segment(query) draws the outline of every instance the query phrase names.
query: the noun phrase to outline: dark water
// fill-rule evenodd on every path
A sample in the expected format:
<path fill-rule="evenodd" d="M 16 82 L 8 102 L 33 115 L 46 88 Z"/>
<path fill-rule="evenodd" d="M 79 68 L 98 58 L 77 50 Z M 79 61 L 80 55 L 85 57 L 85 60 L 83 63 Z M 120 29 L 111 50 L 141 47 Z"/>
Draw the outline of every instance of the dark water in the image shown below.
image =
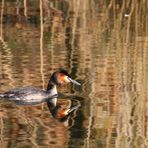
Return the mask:
<path fill-rule="evenodd" d="M 4 92 L 15 87 L 22 86 L 33 86 L 46 89 L 47 82 L 51 74 L 59 68 L 64 68 L 68 70 L 72 77 L 82 83 L 81 87 L 72 85 L 64 86 L 57 89 L 67 97 L 58 100 L 59 103 L 64 102 L 64 104 L 78 103 L 82 105 L 69 119 L 62 123 L 52 117 L 45 103 L 34 106 L 19 106 L 11 102 L 4 101 L 0 101 L 0 147 L 5 148 L 53 148 L 82 148 L 144 148 L 148 147 L 148 91 L 148 3 L 146 0 L 124 1 L 85 0 L 53 1 L 41 1 L 37 0 L 27 1 L 14 1 L 2 0 L 0 3 L 0 60 L 0 92 Z"/>

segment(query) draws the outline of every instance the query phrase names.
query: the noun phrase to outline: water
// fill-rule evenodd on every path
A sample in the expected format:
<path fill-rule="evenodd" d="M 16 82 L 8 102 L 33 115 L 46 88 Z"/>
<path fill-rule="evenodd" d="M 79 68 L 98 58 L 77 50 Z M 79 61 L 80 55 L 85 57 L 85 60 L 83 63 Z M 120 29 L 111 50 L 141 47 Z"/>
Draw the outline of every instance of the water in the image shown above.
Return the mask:
<path fill-rule="evenodd" d="M 15 87 L 22 86 L 33 86 L 46 89 L 47 82 L 51 74 L 59 68 L 64 68 L 68 70 L 72 77 L 82 83 L 81 87 L 72 85 L 64 86 L 57 89 L 66 96 L 57 102 L 66 104 L 77 103 L 81 104 L 77 111 L 64 122 L 60 122 L 51 116 L 46 103 L 41 104 L 34 106 L 20 106 L 10 102 L 4 101 L 0 101 L 0 147 L 18 148 L 22 147 L 27 148 L 38 147 L 45 148 L 49 147 L 64 148 L 115 148 L 144 148 L 148 147 L 147 141 L 148 137 L 148 99 L 148 80 L 147 76 L 148 72 L 148 12 L 148 2 L 144 0 L 138 1 L 99 1 L 86 0 L 54 1 L 25 1 L 8 1 L 2 0 L 0 3 L 0 27 L 0 92 L 4 92 Z"/>

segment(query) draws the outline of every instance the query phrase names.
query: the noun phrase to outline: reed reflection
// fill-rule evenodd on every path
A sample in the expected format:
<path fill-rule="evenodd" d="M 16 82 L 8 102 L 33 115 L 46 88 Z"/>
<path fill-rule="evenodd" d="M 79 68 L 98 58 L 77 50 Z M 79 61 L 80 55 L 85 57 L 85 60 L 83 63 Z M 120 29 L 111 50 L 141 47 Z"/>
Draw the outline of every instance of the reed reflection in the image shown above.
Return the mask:
<path fill-rule="evenodd" d="M 1 129 L 0 127 L 2 139 L 3 146 L 5 142 L 7 144 L 5 145 L 10 145 L 10 147 L 14 147 L 16 144 L 19 148 L 19 145 L 24 143 L 26 147 L 28 144 L 30 147 L 37 146 L 57 146 L 61 145 L 63 148 L 66 143 L 67 146 L 69 134 L 72 131 L 68 130 L 75 125 L 78 108 L 80 107 L 80 102 L 74 99 L 70 99 L 66 98 L 67 99 L 59 99 L 56 105 L 51 101 L 44 105 L 43 109 L 41 109 L 41 105 L 34 106 L 28 105 L 27 106 L 23 104 L 16 105 L 11 103 L 5 102 L 0 102 L 1 109 L 0 112 L 0 116 L 1 114 L 3 119 L 1 122 Z M 8 141 L 6 142 L 4 138 L 7 137 Z M 65 115 L 65 111 L 67 112 Z M 4 109 L 7 108 L 7 110 Z M 9 126 L 9 128 L 6 127 Z M 48 103 L 48 108 L 47 106 Z M 64 115 L 63 113 L 64 110 Z"/>
<path fill-rule="evenodd" d="M 44 114 L 40 109 L 38 115 L 38 110 L 34 107 L 29 108 L 26 116 L 23 114 L 25 118 L 30 117 L 30 121 L 36 126 L 30 139 L 37 145 L 48 143 L 45 139 L 51 134 L 53 139 L 49 142 L 53 144 L 60 142 L 59 147 L 65 143 L 69 143 L 68 147 L 99 147 L 103 148 L 110 147 L 146 147 L 148 134 L 147 133 L 147 98 L 148 82 L 147 84 L 148 62 L 147 58 L 148 54 L 147 50 L 148 44 L 147 40 L 148 32 L 148 15 L 147 10 L 148 4 L 146 0 L 135 1 L 127 0 L 126 1 L 120 0 L 117 1 L 113 0 L 106 1 L 102 0 L 73 0 L 67 1 L 63 0 L 57 1 L 42 1 L 36 0 L 28 1 L 24 0 L 24 5 L 21 7 L 22 1 L 16 8 L 16 3 L 8 1 L 2 0 L 1 4 L 1 33 L 2 39 L 0 45 L 0 65 L 1 83 L 0 88 L 2 93 L 12 87 L 26 85 L 44 86 L 43 79 L 48 80 L 49 71 L 53 71 L 59 67 L 63 67 L 69 70 L 76 79 L 84 80 L 83 87 L 79 88 L 69 85 L 68 89 L 60 88 L 64 94 L 68 93 L 77 95 L 78 94 L 85 98 L 81 103 L 82 104 L 81 111 L 77 116 L 80 120 L 75 120 L 76 123 L 70 134 L 64 125 L 54 118 L 48 118 L 49 114 L 49 108 Z M 11 122 L 10 119 L 16 117 L 21 119 L 23 116 L 12 115 L 9 108 L 2 103 L 1 108 L 4 108 L 3 114 L 5 118 L 1 117 L 1 121 Z M 1 137 L 5 137 L 0 141 L 4 141 L 11 134 L 5 134 L 6 125 L 1 123 L 3 133 Z M 14 129 L 16 123 L 20 124 L 20 121 L 12 123 Z M 53 138 L 58 134 L 62 134 L 57 139 Z M 13 140 L 19 137 L 11 137 L 9 141 Z M 37 123 L 33 119 L 38 116 Z M 61 110 L 62 105 L 58 108 L 57 110 Z M 47 127 L 48 124 L 52 124 L 52 126 Z M 12 111 L 17 112 L 16 108 Z M 26 21 L 23 20 L 25 15 Z M 46 135 L 44 139 L 42 135 Z M 52 146 L 47 144 L 48 147 Z"/>

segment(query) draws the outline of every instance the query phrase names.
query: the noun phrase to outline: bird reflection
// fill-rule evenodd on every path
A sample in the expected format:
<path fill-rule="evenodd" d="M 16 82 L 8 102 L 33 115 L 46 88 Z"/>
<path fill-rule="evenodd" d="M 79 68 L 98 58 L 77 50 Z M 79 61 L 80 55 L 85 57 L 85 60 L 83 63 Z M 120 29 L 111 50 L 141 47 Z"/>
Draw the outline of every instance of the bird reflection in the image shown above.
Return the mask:
<path fill-rule="evenodd" d="M 47 103 L 49 110 L 54 118 L 60 121 L 61 122 L 66 122 L 69 118 L 73 116 L 76 111 L 77 111 L 80 106 L 80 104 L 78 101 L 77 104 L 73 105 L 74 101 L 75 100 L 65 100 L 67 99 L 59 101 L 57 104 L 54 103 L 52 99 L 49 99 L 51 100 L 47 102 Z"/>
<path fill-rule="evenodd" d="M 52 116 L 60 122 L 63 122 L 65 126 L 69 126 L 69 127 L 73 126 L 75 122 L 76 112 L 81 105 L 80 106 L 80 101 L 75 99 L 70 99 L 66 97 L 65 99 L 58 99 L 58 103 L 57 100 L 57 98 L 55 97 L 53 98 L 48 99 L 47 103 L 46 101 L 49 110 Z M 26 104 L 21 102 L 17 102 L 15 103 L 19 106 L 25 106 L 27 105 L 28 107 L 28 104 Z M 29 104 L 31 105 L 35 105 L 37 104 L 31 103 Z"/>

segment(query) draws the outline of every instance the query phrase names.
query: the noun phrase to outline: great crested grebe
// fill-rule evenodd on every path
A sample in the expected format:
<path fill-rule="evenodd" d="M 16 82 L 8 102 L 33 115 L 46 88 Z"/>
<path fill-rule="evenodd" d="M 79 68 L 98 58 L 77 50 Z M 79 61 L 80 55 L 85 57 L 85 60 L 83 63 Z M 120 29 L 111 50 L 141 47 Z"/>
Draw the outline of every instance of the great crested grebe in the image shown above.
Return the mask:
<path fill-rule="evenodd" d="M 48 102 L 47 100 L 47 105 L 53 117 L 58 120 L 62 122 L 65 122 L 63 121 L 67 120 L 68 117 L 81 106 L 80 104 L 72 105 L 64 107 L 64 106 L 57 104 L 54 103 L 54 99 L 52 97 Z"/>
<path fill-rule="evenodd" d="M 47 90 L 43 90 L 38 88 L 30 87 L 21 87 L 12 89 L 2 94 L 0 94 L 0 98 L 5 99 L 12 101 L 13 101 L 18 104 L 29 105 L 36 104 L 40 103 L 45 102 L 51 98 L 52 98 L 52 103 L 56 104 L 58 94 L 57 91 L 56 85 L 60 85 L 71 82 L 77 85 L 81 85 L 80 83 L 72 79 L 70 75 L 69 75 L 67 71 L 63 70 L 59 70 L 59 71 L 53 73 L 49 81 L 47 86 Z"/>

